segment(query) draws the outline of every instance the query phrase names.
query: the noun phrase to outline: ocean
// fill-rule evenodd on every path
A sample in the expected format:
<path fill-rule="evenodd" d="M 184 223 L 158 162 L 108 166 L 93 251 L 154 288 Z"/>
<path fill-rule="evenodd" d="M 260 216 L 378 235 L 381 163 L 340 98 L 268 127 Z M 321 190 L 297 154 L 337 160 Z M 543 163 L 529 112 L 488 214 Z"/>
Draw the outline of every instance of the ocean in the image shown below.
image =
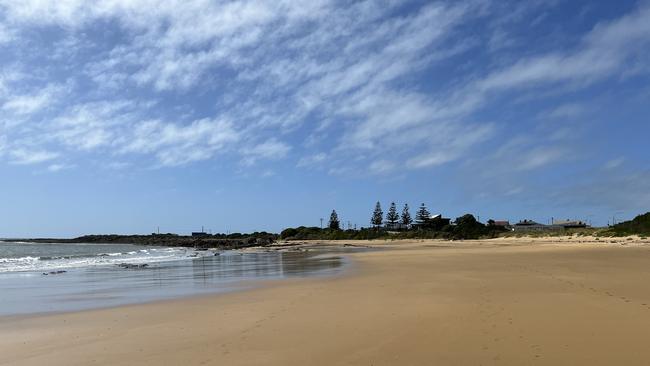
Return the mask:
<path fill-rule="evenodd" d="M 340 255 L 300 251 L 198 251 L 191 248 L 175 248 L 118 244 L 52 244 L 17 242 L 0 242 L 0 315 L 12 315 L 72 311 L 146 302 L 202 294 L 226 292 L 250 287 L 259 280 L 278 279 L 293 277 L 332 275 L 340 272 L 345 260 Z"/>

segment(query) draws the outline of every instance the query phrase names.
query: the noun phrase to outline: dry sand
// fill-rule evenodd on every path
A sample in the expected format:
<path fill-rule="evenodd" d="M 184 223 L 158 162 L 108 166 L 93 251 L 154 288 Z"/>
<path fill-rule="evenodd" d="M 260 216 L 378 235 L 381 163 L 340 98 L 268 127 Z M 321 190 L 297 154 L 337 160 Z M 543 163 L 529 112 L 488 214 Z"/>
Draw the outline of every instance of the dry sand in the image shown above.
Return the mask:
<path fill-rule="evenodd" d="M 349 274 L 335 278 L 279 281 L 249 291 L 220 295 L 73 313 L 23 318 L 0 318 L 0 365 L 411 365 L 648 365 L 650 360 L 650 246 L 638 240 L 598 243 L 581 238 L 529 239 L 511 238 L 490 241 L 453 243 L 430 241 L 373 243 L 393 250 L 352 254 L 353 266 Z"/>

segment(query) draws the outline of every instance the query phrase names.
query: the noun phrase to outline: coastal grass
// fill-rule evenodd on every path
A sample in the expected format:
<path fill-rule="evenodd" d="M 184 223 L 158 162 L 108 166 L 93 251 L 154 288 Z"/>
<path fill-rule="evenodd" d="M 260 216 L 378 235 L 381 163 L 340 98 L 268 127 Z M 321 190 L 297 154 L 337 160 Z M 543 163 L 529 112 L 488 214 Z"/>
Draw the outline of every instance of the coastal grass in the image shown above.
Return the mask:
<path fill-rule="evenodd" d="M 637 235 L 646 237 L 650 235 L 650 212 L 636 217 L 633 220 L 627 221 L 617 224 L 610 228 L 599 233 L 602 236 L 619 237 L 624 236 Z"/>

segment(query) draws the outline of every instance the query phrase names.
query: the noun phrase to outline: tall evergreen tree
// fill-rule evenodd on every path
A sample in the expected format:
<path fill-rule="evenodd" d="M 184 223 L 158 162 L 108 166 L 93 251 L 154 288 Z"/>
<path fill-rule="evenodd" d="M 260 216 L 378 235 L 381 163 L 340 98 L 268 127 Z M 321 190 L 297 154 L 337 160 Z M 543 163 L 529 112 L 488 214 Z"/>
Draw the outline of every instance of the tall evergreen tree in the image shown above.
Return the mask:
<path fill-rule="evenodd" d="M 335 210 L 333 210 L 330 216 L 328 227 L 333 230 L 340 230 L 340 222 L 337 214 Z"/>
<path fill-rule="evenodd" d="M 376 227 L 378 227 L 382 225 L 383 219 L 383 212 L 381 208 L 380 202 L 377 202 L 371 220 L 371 224 Z"/>
<path fill-rule="evenodd" d="M 408 228 L 412 223 L 412 219 L 409 211 L 409 207 L 408 204 L 405 204 L 401 215 L 401 223 L 407 227 Z"/>
<path fill-rule="evenodd" d="M 391 204 L 386 216 L 386 221 L 392 225 L 390 226 L 394 226 L 399 220 L 399 215 L 397 211 L 396 204 L 392 201 Z"/>
<path fill-rule="evenodd" d="M 419 226 L 420 225 L 426 224 L 430 217 L 430 213 L 427 209 L 426 204 L 422 203 L 416 215 L 416 222 Z"/>

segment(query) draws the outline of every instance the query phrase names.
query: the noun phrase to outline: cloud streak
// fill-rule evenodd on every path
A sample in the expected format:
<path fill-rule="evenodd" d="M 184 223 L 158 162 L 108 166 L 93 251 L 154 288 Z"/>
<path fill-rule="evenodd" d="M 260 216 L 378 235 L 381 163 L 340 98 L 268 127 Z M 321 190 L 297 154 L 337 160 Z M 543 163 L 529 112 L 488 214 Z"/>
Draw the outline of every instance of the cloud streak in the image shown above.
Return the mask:
<path fill-rule="evenodd" d="M 300 168 L 322 167 L 329 172 L 356 170 L 379 174 L 400 170 L 431 169 L 470 157 L 472 153 L 499 136 L 504 127 L 499 119 L 481 115 L 492 101 L 516 94 L 544 90 L 583 89 L 609 78 L 620 78 L 633 63 L 637 73 L 646 73 L 650 38 L 650 8 L 642 6 L 617 19 L 599 22 L 571 46 L 518 55 L 508 53 L 517 46 L 513 27 L 549 4 L 537 2 L 511 8 L 494 1 L 411 3 L 365 1 L 346 4 L 334 1 L 186 1 L 124 0 L 96 1 L 0 0 L 0 46 L 7 50 L 15 41 L 25 45 L 24 50 L 10 48 L 15 62 L 0 61 L 24 74 L 19 77 L 0 74 L 0 104 L 5 140 L 5 161 L 37 164 L 87 154 L 102 154 L 106 160 L 129 156 L 155 166 L 179 166 L 219 158 L 239 165 L 276 164 L 290 159 L 290 165 Z M 529 154 L 518 154 L 520 170 L 538 169 L 552 164 L 571 150 L 560 141 L 532 140 Z M 572 103 L 551 112 L 553 119 L 578 115 Z M 483 62 L 466 73 L 459 61 L 476 57 Z M 489 56 L 502 52 L 506 57 L 493 63 Z M 483 38 L 471 28 L 486 30 Z M 46 44 L 38 40 L 43 35 L 51 37 Z M 47 63 L 38 57 L 48 52 Z"/>

